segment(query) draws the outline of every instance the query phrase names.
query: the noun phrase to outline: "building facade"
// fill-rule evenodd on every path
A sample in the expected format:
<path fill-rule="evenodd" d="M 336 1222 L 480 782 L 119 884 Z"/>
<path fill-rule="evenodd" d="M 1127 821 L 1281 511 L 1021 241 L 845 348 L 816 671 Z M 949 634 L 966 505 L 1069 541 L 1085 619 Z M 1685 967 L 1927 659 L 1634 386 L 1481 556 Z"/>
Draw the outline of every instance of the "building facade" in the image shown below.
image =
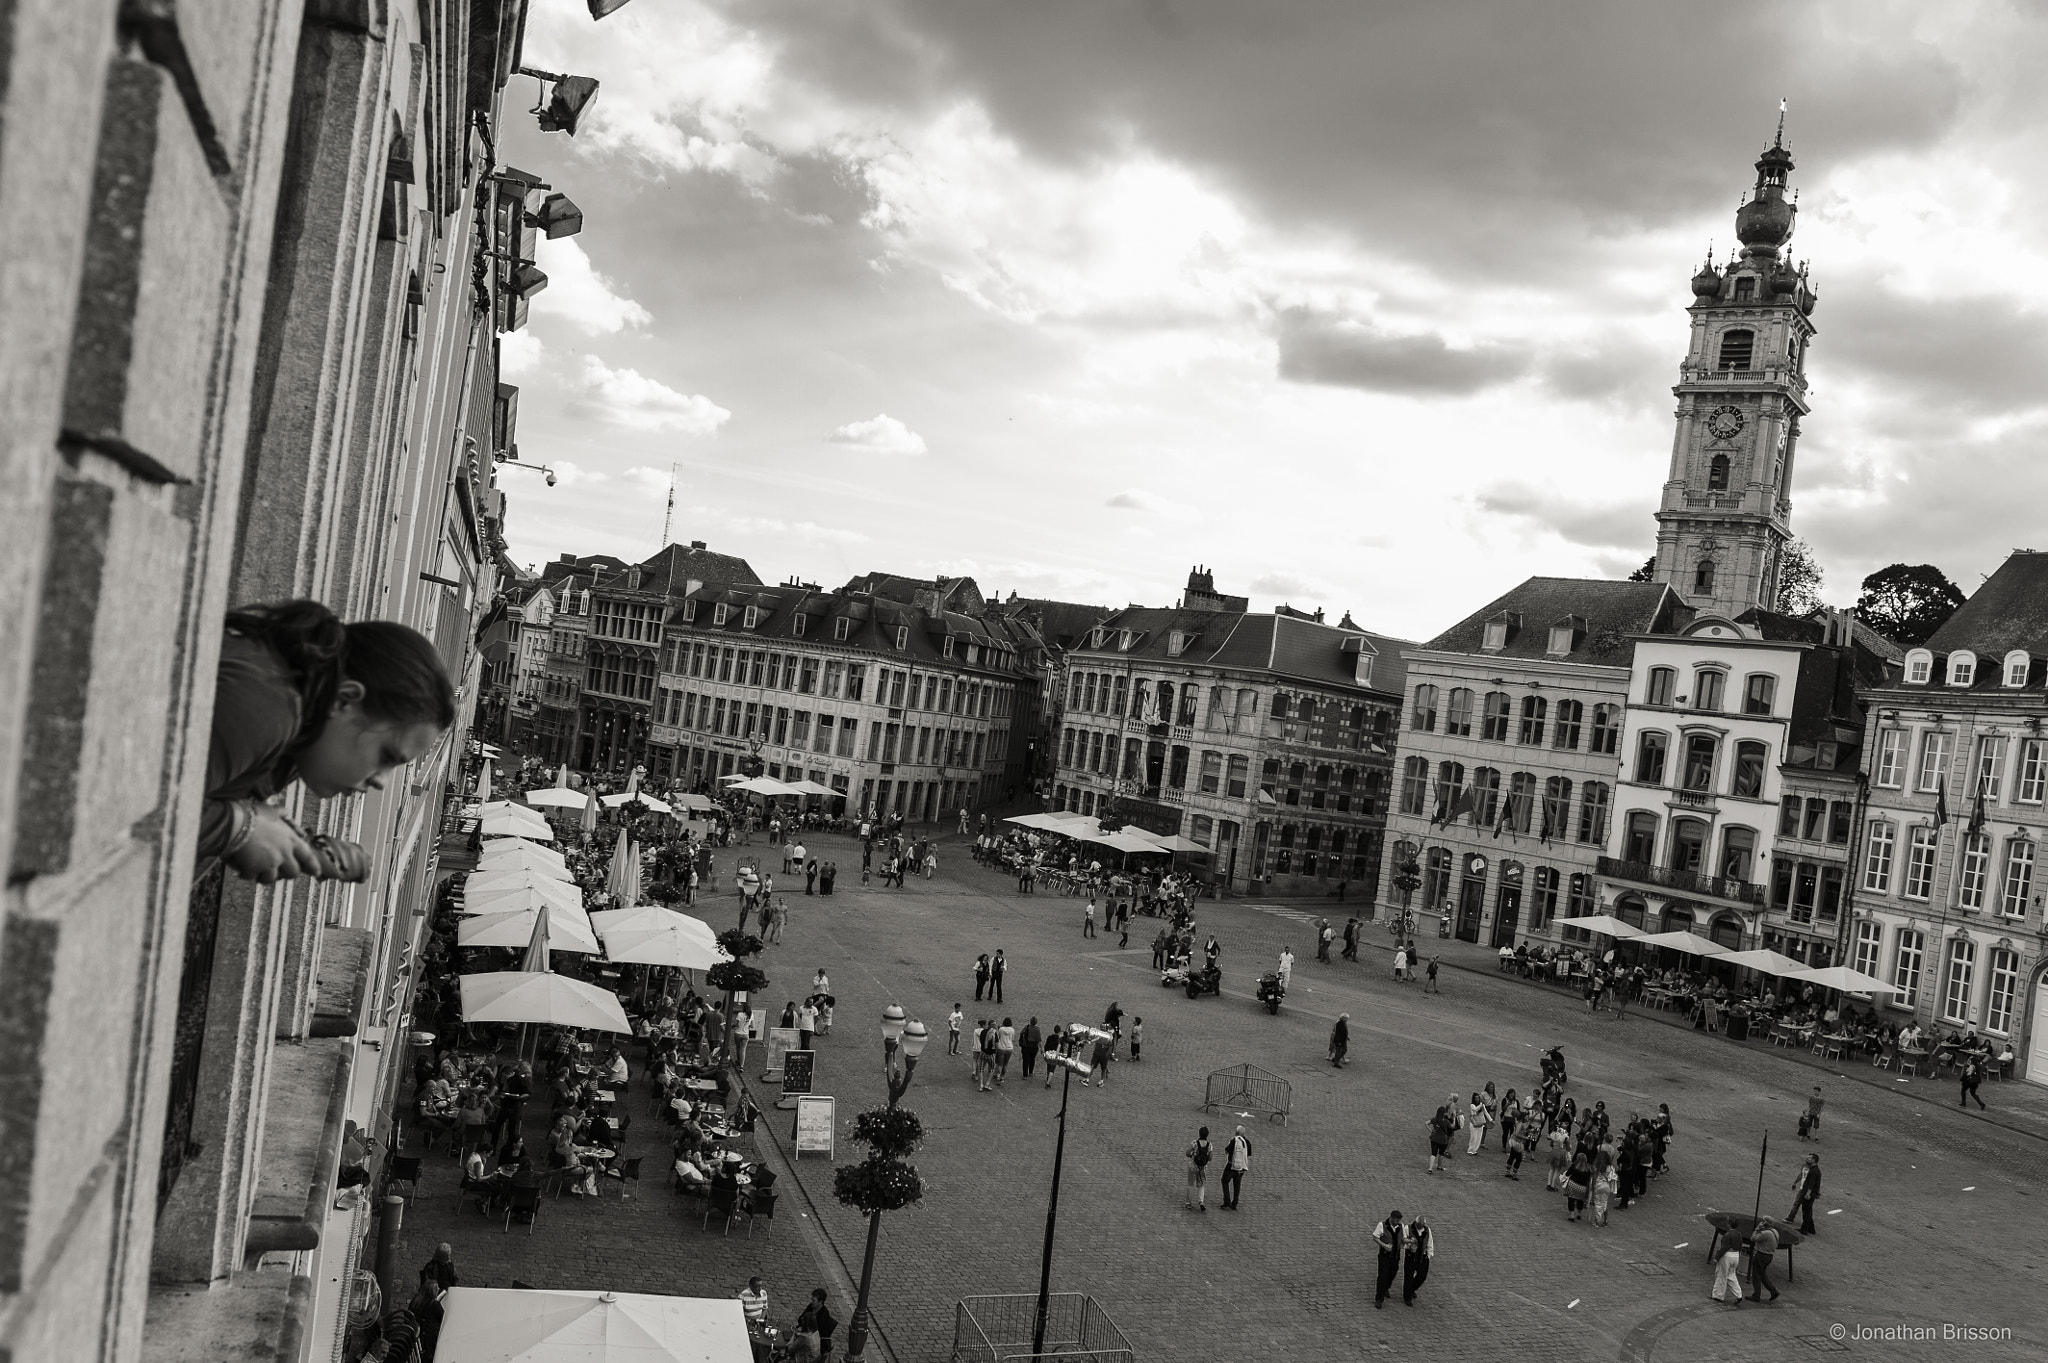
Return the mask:
<path fill-rule="evenodd" d="M 1895 682 L 1871 689 L 1863 752 L 1869 795 L 1860 841 L 1847 963 L 1893 984 L 1877 1003 L 1950 1030 L 1973 1029 L 2015 1046 L 2020 1076 L 2048 1084 L 2048 927 L 2038 869 L 2048 817 L 2048 553 L 2016 552 L 1922 647 L 1907 651 Z"/>
<path fill-rule="evenodd" d="M 927 823 L 981 808 L 1000 797 L 1020 689 L 1034 685 L 1001 621 L 861 592 L 828 592 L 794 583 L 776 588 L 709 584 L 690 593 L 669 612 L 656 676 L 649 737 L 650 770 L 705 787 L 730 774 L 757 770 L 781 780 L 810 780 L 840 792 L 847 812 L 889 814 Z"/>
<path fill-rule="evenodd" d="M 1193 859 L 1225 890 L 1271 894 L 1334 894 L 1341 883 L 1369 904 L 1379 875 L 1396 717 L 1402 691 L 1401 641 L 1290 614 L 1257 615 L 1203 590 L 1207 574 L 1198 569 L 1180 608 L 1125 608 L 1093 627 L 1068 655 L 1052 806 L 1186 838 L 1207 850 Z"/>
<path fill-rule="evenodd" d="M 1690 614 L 1673 592 L 1660 584 L 1538 577 L 1530 579 L 1424 645 L 1406 648 L 1408 690 L 1396 764 L 1398 783 L 1387 827 L 1392 851 L 1383 872 L 1379 903 L 1426 917 L 1448 916 L 1455 937 L 1494 945 L 1571 940 L 1575 930 L 1558 928 L 1555 920 L 1591 914 L 1598 899 L 1598 866 L 1612 821 L 1617 767 L 1635 636 L 1667 631 Z"/>

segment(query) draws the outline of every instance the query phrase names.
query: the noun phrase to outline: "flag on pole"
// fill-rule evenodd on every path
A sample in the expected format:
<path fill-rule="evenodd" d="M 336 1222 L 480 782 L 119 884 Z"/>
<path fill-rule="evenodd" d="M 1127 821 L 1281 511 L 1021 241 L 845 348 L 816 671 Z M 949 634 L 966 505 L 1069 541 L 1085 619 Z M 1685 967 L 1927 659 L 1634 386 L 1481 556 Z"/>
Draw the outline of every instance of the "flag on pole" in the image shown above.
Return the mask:
<path fill-rule="evenodd" d="M 1554 826 L 1555 802 L 1547 798 L 1543 801 L 1539 844 L 1548 846 L 1554 835 Z"/>
<path fill-rule="evenodd" d="M 1966 831 L 1973 836 L 1981 833 L 1987 822 L 1984 791 L 1981 784 L 1974 798 L 1971 813 Z"/>
<path fill-rule="evenodd" d="M 1946 800 L 1945 776 L 1938 778 L 1937 791 L 1937 799 L 1934 818 L 1937 827 L 1944 826 L 1948 820 L 1949 816 Z"/>

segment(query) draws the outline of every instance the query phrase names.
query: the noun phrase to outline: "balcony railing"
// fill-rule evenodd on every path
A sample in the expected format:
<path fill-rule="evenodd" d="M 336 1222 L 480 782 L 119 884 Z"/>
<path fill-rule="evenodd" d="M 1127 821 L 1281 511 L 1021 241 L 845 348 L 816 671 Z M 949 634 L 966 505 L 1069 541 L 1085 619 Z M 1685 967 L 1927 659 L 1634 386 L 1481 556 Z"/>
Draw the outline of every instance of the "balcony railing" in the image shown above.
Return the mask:
<path fill-rule="evenodd" d="M 1763 885 L 1730 878 L 1708 876 L 1699 873 L 1604 856 L 1598 859 L 1598 871 L 1604 877 L 1646 885 L 1679 893 L 1720 899 L 1744 904 L 1761 905 L 1764 897 Z"/>

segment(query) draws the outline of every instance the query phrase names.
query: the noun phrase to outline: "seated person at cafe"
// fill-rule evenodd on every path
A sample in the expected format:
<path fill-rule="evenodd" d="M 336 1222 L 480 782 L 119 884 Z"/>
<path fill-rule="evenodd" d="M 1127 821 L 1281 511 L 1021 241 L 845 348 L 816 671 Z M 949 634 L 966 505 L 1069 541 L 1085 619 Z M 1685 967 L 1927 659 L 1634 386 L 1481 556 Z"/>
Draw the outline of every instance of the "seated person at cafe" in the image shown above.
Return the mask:
<path fill-rule="evenodd" d="M 707 1188 L 712 1180 L 693 1155 L 684 1153 L 679 1149 L 673 1163 L 674 1174 L 683 1186 L 691 1188 Z"/>

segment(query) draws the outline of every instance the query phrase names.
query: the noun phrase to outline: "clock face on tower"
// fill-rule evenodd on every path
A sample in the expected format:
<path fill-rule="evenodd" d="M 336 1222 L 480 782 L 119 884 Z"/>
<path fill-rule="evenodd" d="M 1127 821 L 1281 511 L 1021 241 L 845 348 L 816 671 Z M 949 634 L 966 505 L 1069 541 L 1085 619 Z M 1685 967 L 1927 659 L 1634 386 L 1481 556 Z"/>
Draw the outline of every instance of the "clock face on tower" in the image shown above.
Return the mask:
<path fill-rule="evenodd" d="M 1741 432 L 1747 421 L 1741 409 L 1731 405 L 1723 405 L 1716 408 L 1709 414 L 1706 424 L 1709 434 L 1718 440 L 1731 440 Z"/>

